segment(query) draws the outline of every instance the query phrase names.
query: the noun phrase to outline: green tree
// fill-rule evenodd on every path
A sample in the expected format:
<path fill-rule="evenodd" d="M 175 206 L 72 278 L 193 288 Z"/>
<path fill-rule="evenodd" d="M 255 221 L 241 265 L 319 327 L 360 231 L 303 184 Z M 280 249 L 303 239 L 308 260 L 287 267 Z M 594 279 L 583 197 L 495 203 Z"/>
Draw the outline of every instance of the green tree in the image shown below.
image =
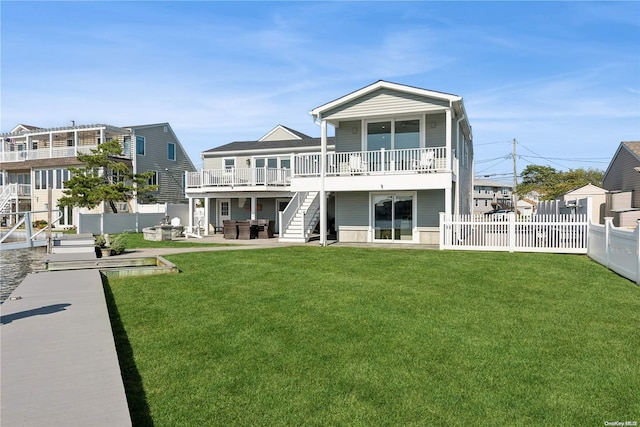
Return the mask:
<path fill-rule="evenodd" d="M 579 168 L 570 170 L 565 172 L 557 170 L 549 166 L 529 165 L 521 172 L 522 182 L 516 187 L 516 191 L 519 195 L 523 196 L 534 191 L 540 194 L 542 200 L 553 200 L 564 193 L 583 186 L 589 184 L 600 186 L 603 178 L 604 173 L 600 170 Z"/>
<path fill-rule="evenodd" d="M 64 196 L 60 198 L 58 203 L 60 207 L 69 206 L 85 207 L 90 209 L 104 202 L 109 204 L 113 211 L 117 213 L 115 202 L 127 202 L 135 196 L 139 197 L 157 189 L 157 185 L 149 185 L 148 181 L 153 172 L 137 174 L 131 172 L 127 161 L 122 155 L 122 148 L 118 140 L 111 140 L 101 144 L 96 148 L 91 150 L 90 154 L 78 154 L 77 158 L 85 166 L 79 167 L 69 167 L 72 176 L 65 184 Z"/>

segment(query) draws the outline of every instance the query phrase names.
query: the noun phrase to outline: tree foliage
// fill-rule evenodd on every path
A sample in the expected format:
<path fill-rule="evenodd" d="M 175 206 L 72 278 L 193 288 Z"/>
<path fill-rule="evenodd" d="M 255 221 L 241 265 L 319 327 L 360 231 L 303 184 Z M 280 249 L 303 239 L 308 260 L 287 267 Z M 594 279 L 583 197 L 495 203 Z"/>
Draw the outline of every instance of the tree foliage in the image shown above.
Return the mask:
<path fill-rule="evenodd" d="M 604 173 L 600 170 L 579 168 L 566 171 L 558 171 L 550 166 L 528 165 L 521 173 L 522 182 L 516 186 L 516 192 L 521 196 L 534 192 L 539 193 L 542 200 L 553 200 L 565 193 L 588 184 L 600 186 L 603 178 Z"/>
<path fill-rule="evenodd" d="M 117 140 L 111 140 L 101 144 L 96 148 L 91 150 L 90 154 L 78 154 L 77 158 L 85 166 L 79 167 L 69 167 L 72 176 L 65 184 L 64 196 L 60 198 L 58 203 L 60 207 L 69 206 L 85 207 L 91 209 L 104 202 L 109 203 L 116 213 L 115 202 L 129 202 L 135 195 L 139 197 L 157 189 L 157 185 L 149 185 L 148 181 L 151 176 L 152 172 L 137 174 L 132 173 L 127 163 L 122 157 L 122 148 Z"/>

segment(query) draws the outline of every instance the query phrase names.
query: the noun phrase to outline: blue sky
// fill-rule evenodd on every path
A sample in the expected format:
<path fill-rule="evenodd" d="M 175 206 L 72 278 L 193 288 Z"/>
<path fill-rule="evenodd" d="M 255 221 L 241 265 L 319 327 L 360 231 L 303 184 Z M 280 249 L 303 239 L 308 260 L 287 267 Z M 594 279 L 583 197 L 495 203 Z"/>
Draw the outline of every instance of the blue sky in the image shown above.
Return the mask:
<path fill-rule="evenodd" d="M 78 124 L 106 123 L 118 126 L 169 122 L 196 166 L 201 165 L 200 152 L 233 141 L 258 139 L 279 123 L 316 137 L 320 132 L 308 113 L 311 109 L 381 79 L 462 96 L 473 128 L 477 174 L 510 181 L 512 142 L 516 138 L 518 171 L 530 164 L 548 165 L 560 170 L 579 167 L 605 169 L 621 141 L 640 140 L 640 2 L 632 2 L 256 2 L 149 2 L 36 2 L 1 1 L 0 131 L 8 132 L 18 123 L 47 127 L 67 126 L 72 119 Z"/>

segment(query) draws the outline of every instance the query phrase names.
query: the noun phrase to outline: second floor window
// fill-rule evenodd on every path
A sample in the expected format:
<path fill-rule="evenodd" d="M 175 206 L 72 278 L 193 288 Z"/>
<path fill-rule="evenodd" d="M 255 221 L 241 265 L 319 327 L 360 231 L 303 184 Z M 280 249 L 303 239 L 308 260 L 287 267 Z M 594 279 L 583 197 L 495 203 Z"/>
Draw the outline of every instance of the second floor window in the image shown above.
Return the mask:
<path fill-rule="evenodd" d="M 235 158 L 225 158 L 224 161 L 224 168 L 225 170 L 229 170 L 235 168 Z"/>
<path fill-rule="evenodd" d="M 176 161 L 175 143 L 168 143 L 168 148 L 167 146 L 168 152 L 168 160 Z"/>
<path fill-rule="evenodd" d="M 397 149 L 420 148 L 420 119 L 412 119 L 410 120 L 394 120 L 378 122 L 367 122 L 366 149 L 372 151 L 383 149 Z"/>
<path fill-rule="evenodd" d="M 136 136 L 136 154 L 139 155 L 145 155 L 145 138 L 142 136 Z"/>

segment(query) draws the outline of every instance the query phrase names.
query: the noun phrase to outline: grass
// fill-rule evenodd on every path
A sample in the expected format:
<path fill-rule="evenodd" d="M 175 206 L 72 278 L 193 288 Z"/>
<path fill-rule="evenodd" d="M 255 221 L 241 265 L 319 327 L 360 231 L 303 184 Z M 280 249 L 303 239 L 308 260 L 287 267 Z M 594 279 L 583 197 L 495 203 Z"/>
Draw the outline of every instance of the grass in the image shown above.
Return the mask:
<path fill-rule="evenodd" d="M 111 279 L 107 289 L 134 425 L 177 426 L 210 425 L 313 425 L 387 426 L 436 425 L 603 425 L 607 421 L 640 420 L 640 354 L 640 288 L 585 257 L 568 255 L 302 247 L 180 254 L 167 257 L 182 269 L 181 275 Z"/>
<path fill-rule="evenodd" d="M 215 246 L 229 246 L 228 244 L 212 243 L 204 243 L 200 242 L 196 239 L 185 240 L 157 241 L 145 240 L 142 233 L 123 233 L 125 245 L 126 249 L 149 248 L 179 248 L 192 247 Z M 111 239 L 115 238 L 116 235 L 112 235 Z"/>

